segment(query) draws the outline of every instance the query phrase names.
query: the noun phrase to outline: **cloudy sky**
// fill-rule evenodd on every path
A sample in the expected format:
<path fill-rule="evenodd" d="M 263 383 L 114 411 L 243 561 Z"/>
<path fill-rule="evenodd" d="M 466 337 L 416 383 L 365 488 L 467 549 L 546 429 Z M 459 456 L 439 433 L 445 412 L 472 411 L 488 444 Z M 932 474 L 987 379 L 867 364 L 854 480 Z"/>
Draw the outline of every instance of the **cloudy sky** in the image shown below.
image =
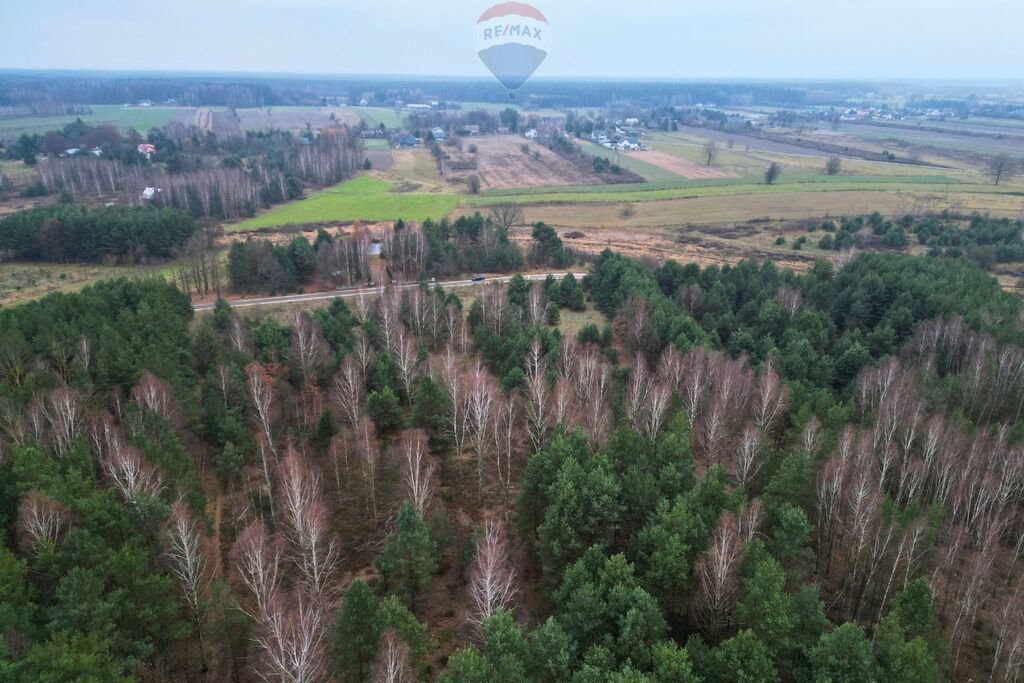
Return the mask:
<path fill-rule="evenodd" d="M 536 76 L 555 77 L 747 78 L 895 78 L 1024 79 L 1024 2 L 1013 0 L 639 0 L 628 1 L 534 0 L 551 24 L 554 41 L 550 56 Z M 175 0 L 0 0 L 0 68 L 50 68 L 484 76 L 487 72 L 473 53 L 473 25 L 490 3 L 465 0 Z"/>

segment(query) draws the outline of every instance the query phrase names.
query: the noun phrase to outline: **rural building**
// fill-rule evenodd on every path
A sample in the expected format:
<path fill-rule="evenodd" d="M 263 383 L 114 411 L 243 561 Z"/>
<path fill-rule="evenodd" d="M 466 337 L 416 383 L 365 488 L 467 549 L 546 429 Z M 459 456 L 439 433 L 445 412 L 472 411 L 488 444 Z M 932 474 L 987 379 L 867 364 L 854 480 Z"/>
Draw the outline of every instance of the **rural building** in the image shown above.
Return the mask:
<path fill-rule="evenodd" d="M 534 140 L 538 137 L 538 133 L 536 129 L 532 128 L 525 132 L 524 136 L 530 140 Z"/>
<path fill-rule="evenodd" d="M 137 151 L 148 159 L 150 158 L 150 155 L 156 152 L 156 148 L 154 145 L 147 143 L 142 143 L 137 146 Z"/>
<path fill-rule="evenodd" d="M 365 107 L 369 105 L 368 101 L 364 98 L 359 100 L 359 106 L 361 107 Z"/>
<path fill-rule="evenodd" d="M 480 133 L 480 125 L 467 125 L 463 127 L 467 135 L 472 136 L 478 136 Z"/>
<path fill-rule="evenodd" d="M 419 139 L 412 135 L 401 135 L 396 138 L 396 146 L 401 147 L 415 147 L 420 143 Z"/>
<path fill-rule="evenodd" d="M 434 139 L 439 142 L 443 142 L 447 139 L 447 135 L 443 128 L 436 127 L 432 129 L 431 133 Z"/>
<path fill-rule="evenodd" d="M 146 187 L 143 191 L 140 197 L 141 200 L 148 201 L 153 199 L 157 193 L 161 191 L 160 188 L 150 187 Z"/>
<path fill-rule="evenodd" d="M 66 150 L 65 151 L 64 155 L 69 156 L 75 156 L 80 153 L 80 149 L 78 148 L 70 148 Z"/>

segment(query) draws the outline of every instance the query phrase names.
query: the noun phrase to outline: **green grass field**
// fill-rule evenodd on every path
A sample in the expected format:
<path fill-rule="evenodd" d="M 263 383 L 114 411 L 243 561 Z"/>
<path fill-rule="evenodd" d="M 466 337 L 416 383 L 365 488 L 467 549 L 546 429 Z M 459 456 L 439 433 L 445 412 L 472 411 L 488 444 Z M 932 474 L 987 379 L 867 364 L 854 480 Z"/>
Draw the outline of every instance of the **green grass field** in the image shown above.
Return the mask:
<path fill-rule="evenodd" d="M 351 109 L 361 120 L 365 121 L 368 127 L 372 128 L 376 128 L 382 123 L 388 128 L 400 128 L 403 126 L 402 117 L 396 113 L 393 109 L 366 107 L 356 107 Z"/>
<path fill-rule="evenodd" d="M 391 146 L 387 139 L 368 139 L 363 141 L 364 149 L 368 151 L 386 151 L 391 149 Z"/>
<path fill-rule="evenodd" d="M 452 194 L 427 194 L 392 192 L 394 185 L 373 176 L 364 175 L 316 193 L 305 199 L 276 207 L 256 217 L 227 228 L 231 230 L 238 230 L 289 225 L 361 220 L 368 221 L 387 221 L 399 219 L 422 221 L 428 218 L 438 219 L 448 214 L 459 202 L 459 197 Z"/>
<path fill-rule="evenodd" d="M 28 117 L 0 120 L 0 137 L 6 138 L 17 137 L 23 134 L 40 134 L 54 130 L 58 130 L 80 118 L 84 122 L 92 125 L 109 124 L 121 130 L 132 128 L 143 133 L 154 127 L 160 127 L 177 118 L 189 118 L 194 109 L 179 107 L 123 107 L 119 105 L 91 105 L 92 114 L 43 117 Z"/>

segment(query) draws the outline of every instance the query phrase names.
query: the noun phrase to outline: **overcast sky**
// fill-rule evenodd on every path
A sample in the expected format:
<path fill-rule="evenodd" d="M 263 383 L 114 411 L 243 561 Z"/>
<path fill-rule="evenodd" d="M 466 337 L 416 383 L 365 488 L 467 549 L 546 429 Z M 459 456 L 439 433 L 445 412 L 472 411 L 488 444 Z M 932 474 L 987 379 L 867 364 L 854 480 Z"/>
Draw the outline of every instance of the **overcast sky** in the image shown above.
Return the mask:
<path fill-rule="evenodd" d="M 1024 78 L 1024 1 L 1015 0 L 637 0 L 609 2 L 574 0 L 537 0 L 533 3 L 550 21 L 554 41 L 550 56 L 535 75 L 551 77 L 751 78 L 946 78 L 969 79 Z M 481 13 L 493 2 L 461 0 L 147 0 L 0 0 L 0 68 L 51 68 L 485 76 L 487 72 L 474 55 L 472 29 Z"/>

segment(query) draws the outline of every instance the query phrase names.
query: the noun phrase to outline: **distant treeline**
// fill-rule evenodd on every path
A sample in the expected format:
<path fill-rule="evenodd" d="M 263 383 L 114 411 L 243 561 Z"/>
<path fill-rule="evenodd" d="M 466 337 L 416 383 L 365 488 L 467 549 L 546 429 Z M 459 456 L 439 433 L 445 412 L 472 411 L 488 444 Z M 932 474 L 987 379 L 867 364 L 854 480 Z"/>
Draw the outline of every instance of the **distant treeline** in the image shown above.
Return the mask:
<path fill-rule="evenodd" d="M 86 104 L 44 102 L 35 102 L 13 106 L 0 106 L 0 120 L 15 118 L 39 116 L 84 115 L 93 113 L 90 106 Z"/>
<path fill-rule="evenodd" d="M 46 207 L 17 212 L 0 220 L 0 253 L 9 252 L 13 257 L 24 260 L 62 262 L 97 262 L 114 259 L 120 262 L 136 262 L 141 260 L 170 258 L 196 232 L 197 224 L 191 216 L 180 210 L 143 207 L 112 207 L 93 209 L 73 204 L 59 204 Z"/>
<path fill-rule="evenodd" d="M 144 99 L 159 103 L 172 100 L 183 106 L 219 106 L 244 107 L 323 104 L 343 100 L 357 102 L 365 97 L 371 104 L 391 106 L 397 98 L 407 102 L 422 102 L 426 98 L 453 101 L 508 102 L 507 91 L 492 79 L 465 80 L 347 77 L 204 76 L 192 75 L 143 76 L 126 74 L 47 72 L 0 72 L 0 106 L 15 106 L 43 100 L 105 104 L 133 103 Z M 863 96 L 872 89 L 869 85 L 833 83 L 823 84 L 677 82 L 575 81 L 534 80 L 522 87 L 518 101 L 541 107 L 564 106 L 604 106 L 611 102 L 627 100 L 642 105 L 707 103 L 794 106 L 817 103 L 824 94 L 836 101 Z"/>

